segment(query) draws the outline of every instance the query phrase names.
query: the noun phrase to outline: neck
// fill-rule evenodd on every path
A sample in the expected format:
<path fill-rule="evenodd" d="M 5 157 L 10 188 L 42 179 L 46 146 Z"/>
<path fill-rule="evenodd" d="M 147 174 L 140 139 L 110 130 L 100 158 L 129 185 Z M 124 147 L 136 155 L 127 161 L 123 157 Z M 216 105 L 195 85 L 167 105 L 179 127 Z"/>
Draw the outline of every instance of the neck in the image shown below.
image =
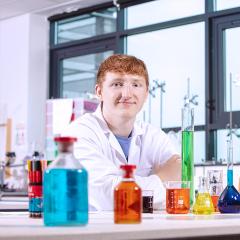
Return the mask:
<path fill-rule="evenodd" d="M 134 123 L 135 122 L 135 118 L 133 119 L 126 118 L 122 118 L 118 116 L 107 116 L 109 115 L 103 112 L 103 116 L 109 128 L 113 133 L 115 135 L 124 137 L 128 137 L 133 129 Z"/>

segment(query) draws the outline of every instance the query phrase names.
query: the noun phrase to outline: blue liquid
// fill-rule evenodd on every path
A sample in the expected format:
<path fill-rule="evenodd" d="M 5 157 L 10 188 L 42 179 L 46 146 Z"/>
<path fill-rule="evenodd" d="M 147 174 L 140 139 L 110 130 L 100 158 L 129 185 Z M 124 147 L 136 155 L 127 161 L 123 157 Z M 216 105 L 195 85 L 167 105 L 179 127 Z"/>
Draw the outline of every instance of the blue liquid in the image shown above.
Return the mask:
<path fill-rule="evenodd" d="M 48 226 L 69 225 L 84 225 L 88 223 L 88 175 L 86 169 L 47 169 L 44 174 L 44 215 L 44 224 Z"/>
<path fill-rule="evenodd" d="M 218 208 L 221 213 L 239 213 L 240 211 L 240 195 L 236 189 L 232 184 L 231 186 L 227 186 L 223 191 L 219 198 L 218 203 Z"/>
<path fill-rule="evenodd" d="M 232 186 L 233 184 L 233 170 L 232 169 L 228 169 L 227 172 L 227 180 L 228 186 Z"/>

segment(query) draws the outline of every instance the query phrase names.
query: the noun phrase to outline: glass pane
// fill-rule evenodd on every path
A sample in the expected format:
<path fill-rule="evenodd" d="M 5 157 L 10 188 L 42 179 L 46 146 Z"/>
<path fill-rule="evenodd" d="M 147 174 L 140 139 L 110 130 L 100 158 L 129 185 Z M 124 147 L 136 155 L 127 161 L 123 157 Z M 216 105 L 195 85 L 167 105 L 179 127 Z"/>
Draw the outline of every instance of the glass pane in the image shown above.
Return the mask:
<path fill-rule="evenodd" d="M 194 132 L 194 163 L 197 164 L 202 164 L 205 159 L 206 159 L 205 152 L 205 131 L 196 131 L 198 132 Z"/>
<path fill-rule="evenodd" d="M 194 132 L 194 163 L 197 164 L 201 164 L 204 162 L 205 158 L 205 131 L 198 131 Z M 175 148 L 177 152 L 181 153 L 181 131 L 177 132 L 171 131 L 167 133 L 167 134 Z"/>
<path fill-rule="evenodd" d="M 64 59 L 62 62 L 62 98 L 74 98 L 84 96 L 88 93 L 94 93 L 95 91 L 94 89 L 96 80 L 96 76 L 98 68 L 101 62 L 109 56 L 113 54 L 113 51 L 107 51 L 105 52 L 92 54 Z"/>
<path fill-rule="evenodd" d="M 177 127 L 181 127 L 181 109 L 184 104 L 184 97 L 187 92 L 187 78 L 190 78 L 191 96 L 198 95 L 196 99 L 198 104 L 195 108 L 195 125 L 205 125 L 205 56 L 204 23 L 193 24 L 182 26 L 131 36 L 126 39 L 127 53 L 138 57 L 144 61 L 148 68 L 150 80 L 150 89 L 156 88 L 153 94 L 150 94 L 142 112 L 140 113 L 139 118 L 149 122 L 158 127 L 162 125 L 163 128 Z M 165 92 L 162 92 L 154 80 L 158 80 L 159 85 L 165 81 Z"/>
<path fill-rule="evenodd" d="M 227 9 L 231 8 L 238 7 L 240 6 L 240 0 L 216 0 L 214 1 L 215 5 L 214 8 L 216 11 L 221 10 Z"/>
<path fill-rule="evenodd" d="M 55 44 L 63 43 L 82 39 L 92 37 L 98 35 L 109 33 L 116 31 L 116 8 L 110 8 L 108 9 L 94 12 L 75 17 L 62 20 L 55 22 Z"/>
<path fill-rule="evenodd" d="M 227 162 L 227 140 L 230 138 L 226 136 L 229 132 L 230 131 L 225 129 L 223 130 L 218 130 L 217 133 L 217 151 L 218 161 Z M 233 136 L 233 162 L 236 163 L 240 163 L 240 132 L 239 128 L 237 131 L 235 128 Z"/>
<path fill-rule="evenodd" d="M 160 0 L 156 1 L 153 1 L 146 3 L 130 7 L 126 9 L 126 29 L 138 27 L 161 22 L 177 19 L 194 15 L 203 14 L 205 10 L 204 0 L 180 0 L 182 1 L 176 0 Z"/>
<path fill-rule="evenodd" d="M 225 30 L 224 36 L 225 38 L 225 54 L 224 52 L 226 66 L 225 77 L 225 111 L 230 111 L 230 72 L 232 76 L 232 110 L 235 111 L 239 111 L 240 109 L 240 103 L 239 99 L 240 89 L 240 70 L 239 66 L 240 46 L 239 44 L 240 40 L 240 27 L 236 27 L 238 28 L 233 28 Z"/>

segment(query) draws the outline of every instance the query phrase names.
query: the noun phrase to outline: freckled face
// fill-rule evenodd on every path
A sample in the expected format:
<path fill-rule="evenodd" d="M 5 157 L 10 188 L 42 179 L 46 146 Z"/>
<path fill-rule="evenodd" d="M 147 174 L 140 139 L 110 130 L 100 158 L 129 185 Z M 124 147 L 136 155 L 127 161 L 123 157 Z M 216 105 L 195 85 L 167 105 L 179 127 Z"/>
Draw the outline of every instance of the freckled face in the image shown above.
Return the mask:
<path fill-rule="evenodd" d="M 137 114 L 141 109 L 148 95 L 148 89 L 146 84 L 146 80 L 142 76 L 129 74 L 122 74 L 113 72 L 109 72 L 105 74 L 105 79 L 101 86 L 96 84 L 96 93 L 101 100 L 102 104 L 103 115 L 107 114 L 109 116 L 126 118 L 128 119 L 135 118 Z"/>

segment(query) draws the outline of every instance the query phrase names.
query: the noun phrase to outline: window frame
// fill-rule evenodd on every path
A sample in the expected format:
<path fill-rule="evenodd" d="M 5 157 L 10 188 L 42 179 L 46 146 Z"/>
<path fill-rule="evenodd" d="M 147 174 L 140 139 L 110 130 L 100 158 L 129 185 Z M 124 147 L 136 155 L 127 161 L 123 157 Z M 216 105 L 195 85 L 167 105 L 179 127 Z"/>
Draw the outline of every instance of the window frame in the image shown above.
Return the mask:
<path fill-rule="evenodd" d="M 167 28 L 175 27 L 198 22 L 205 22 L 205 102 L 206 106 L 205 111 L 205 125 L 195 126 L 195 131 L 205 131 L 205 158 L 207 162 L 217 157 L 217 129 L 224 129 L 227 118 L 223 113 L 223 104 L 220 96 L 224 88 L 224 80 L 221 76 L 223 67 L 221 63 L 223 60 L 221 45 L 222 47 L 221 39 L 219 39 L 219 32 L 222 29 L 224 21 L 230 21 L 235 15 L 240 16 L 240 7 L 222 10 L 218 11 L 214 11 L 214 0 L 205 0 L 205 13 L 198 15 L 183 18 L 139 27 L 131 29 L 124 29 L 125 19 L 126 21 L 124 8 L 152 1 L 155 0 L 119 0 L 120 10 L 117 11 L 116 32 L 60 44 L 54 44 L 54 23 L 55 21 L 76 16 L 98 10 L 102 10 L 113 6 L 112 2 L 98 5 L 83 9 L 70 13 L 66 13 L 53 16 L 49 18 L 50 24 L 50 65 L 49 98 L 56 98 L 60 97 L 60 71 L 59 66 L 61 59 L 66 56 L 73 57 L 70 53 L 77 50 L 78 56 L 92 53 L 99 48 L 103 48 L 107 46 L 116 53 L 125 53 L 125 41 L 126 37 L 137 34 L 150 32 Z M 233 112 L 233 121 L 240 121 L 240 112 Z M 180 131 L 180 127 L 174 128 L 163 128 L 164 132 L 175 131 Z M 90 48 L 94 51 L 89 52 Z M 227 112 L 225 115 L 229 115 Z"/>

